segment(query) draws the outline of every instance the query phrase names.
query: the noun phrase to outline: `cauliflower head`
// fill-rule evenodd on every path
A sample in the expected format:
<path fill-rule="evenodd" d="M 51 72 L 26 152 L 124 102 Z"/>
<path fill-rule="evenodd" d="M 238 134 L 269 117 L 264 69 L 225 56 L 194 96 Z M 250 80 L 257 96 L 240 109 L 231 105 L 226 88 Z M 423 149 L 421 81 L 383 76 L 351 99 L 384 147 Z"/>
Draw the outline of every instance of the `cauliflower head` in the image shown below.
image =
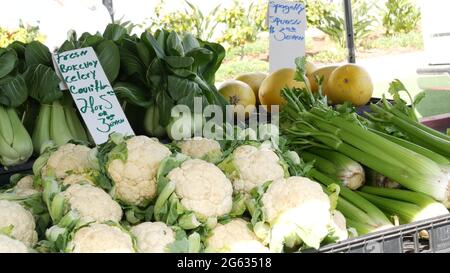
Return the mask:
<path fill-rule="evenodd" d="M 2 234 L 0 234 L 0 253 L 29 253 L 29 250 L 27 246 L 22 242 L 18 240 L 16 240 L 12 238 Z"/>
<path fill-rule="evenodd" d="M 73 184 L 66 189 L 62 194 L 66 199 L 71 209 L 75 210 L 79 213 L 80 217 L 83 222 L 101 222 L 110 221 L 119 222 L 122 217 L 122 210 L 119 204 L 111 198 L 111 196 L 101 189 L 89 184 Z"/>
<path fill-rule="evenodd" d="M 167 147 L 160 143 L 155 139 L 149 138 L 145 136 L 137 136 L 126 140 L 127 160 L 117 159 L 112 160 L 107 167 L 107 171 L 114 184 L 113 195 L 119 200 L 127 204 L 139 206 L 144 206 L 154 198 L 156 193 L 156 175 L 160 164 L 163 159 L 171 155 L 170 151 Z"/>
<path fill-rule="evenodd" d="M 189 156 L 194 159 L 202 159 L 209 162 L 214 163 L 219 161 L 222 155 L 221 147 L 219 143 L 215 140 L 199 137 L 195 137 L 187 140 L 179 141 L 177 144 L 183 154 Z"/>
<path fill-rule="evenodd" d="M 225 224 L 219 224 L 211 231 L 212 235 L 207 238 L 205 243 L 206 245 L 206 252 L 248 253 L 266 253 L 270 250 L 260 242 L 254 232 L 249 227 L 249 223 L 245 220 L 236 218 Z"/>
<path fill-rule="evenodd" d="M 207 217 L 218 217 L 226 214 L 230 212 L 232 208 L 232 187 L 231 183 L 221 170 L 213 164 L 199 159 L 192 159 L 184 162 L 181 166 L 170 171 L 167 176 L 171 182 L 175 182 L 175 190 L 176 194 L 180 199 L 183 206 L 187 209 L 192 211 L 200 216 Z"/>
<path fill-rule="evenodd" d="M 266 145 L 262 145 L 258 147 L 250 145 L 242 145 L 234 150 L 234 151 L 230 158 L 231 162 L 226 162 L 219 164 L 222 168 L 229 176 L 232 182 L 235 193 L 250 193 L 251 190 L 269 181 L 272 181 L 284 178 L 286 174 L 285 170 L 280 163 L 280 159 L 276 153 Z M 230 163 L 232 167 L 229 169 Z"/>
<path fill-rule="evenodd" d="M 35 219 L 31 212 L 27 210 L 19 204 L 15 202 L 4 200 L 0 200 L 0 228 L 6 228 L 12 226 L 12 231 L 10 235 L 14 238 L 24 243 L 28 247 L 34 246 L 37 242 L 38 238 L 36 230 Z"/>
<path fill-rule="evenodd" d="M 75 232 L 73 239 L 69 242 L 68 247 L 69 251 L 73 253 L 131 253 L 135 252 L 133 240 L 132 236 L 118 227 L 106 224 L 95 223 L 79 229 Z"/>
<path fill-rule="evenodd" d="M 29 175 L 24 177 L 19 180 L 14 188 L 14 193 L 18 196 L 22 197 L 26 197 L 41 192 L 36 189 L 35 189 L 33 185 L 34 177 L 33 175 Z"/>
<path fill-rule="evenodd" d="M 80 174 L 74 173 L 68 175 L 64 178 L 62 180 L 62 184 L 65 185 L 71 185 L 79 183 L 88 183 L 93 185 L 95 184 L 90 175 L 87 174 L 89 173 L 82 173 Z"/>
<path fill-rule="evenodd" d="M 270 226 L 270 248 L 278 252 L 282 250 L 283 244 L 291 248 L 297 246 L 303 242 L 308 246 L 318 248 L 321 242 L 329 233 L 328 229 L 331 217 L 330 209 L 331 207 L 329 197 L 323 191 L 321 186 L 317 183 L 307 178 L 295 176 L 284 179 L 280 179 L 273 182 L 262 196 L 261 201 L 262 209 L 266 221 Z"/>
<path fill-rule="evenodd" d="M 83 145 L 77 145 L 69 143 L 61 146 L 54 152 L 50 155 L 45 165 L 41 171 L 42 176 L 55 176 L 58 180 L 62 180 L 71 174 L 76 173 L 83 173 L 87 170 L 93 168 L 92 164 L 89 159 L 89 154 L 91 149 Z"/>
<path fill-rule="evenodd" d="M 143 253 L 162 253 L 167 252 L 167 247 L 171 244 L 176 241 L 175 232 L 171 228 L 164 223 L 160 222 L 145 222 L 131 228 L 132 234 L 136 237 L 137 245 L 138 252 Z"/>

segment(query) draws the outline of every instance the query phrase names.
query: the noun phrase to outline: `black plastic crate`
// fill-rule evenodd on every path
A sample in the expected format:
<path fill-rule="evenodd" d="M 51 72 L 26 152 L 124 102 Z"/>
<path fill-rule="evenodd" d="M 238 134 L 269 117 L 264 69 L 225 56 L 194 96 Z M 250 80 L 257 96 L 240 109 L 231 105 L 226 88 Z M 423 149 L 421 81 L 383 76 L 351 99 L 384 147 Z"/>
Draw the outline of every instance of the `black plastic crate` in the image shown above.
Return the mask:
<path fill-rule="evenodd" d="M 450 253 L 450 214 L 445 215 L 392 228 L 382 231 L 376 232 L 337 243 L 324 246 L 317 251 L 324 253 Z"/>

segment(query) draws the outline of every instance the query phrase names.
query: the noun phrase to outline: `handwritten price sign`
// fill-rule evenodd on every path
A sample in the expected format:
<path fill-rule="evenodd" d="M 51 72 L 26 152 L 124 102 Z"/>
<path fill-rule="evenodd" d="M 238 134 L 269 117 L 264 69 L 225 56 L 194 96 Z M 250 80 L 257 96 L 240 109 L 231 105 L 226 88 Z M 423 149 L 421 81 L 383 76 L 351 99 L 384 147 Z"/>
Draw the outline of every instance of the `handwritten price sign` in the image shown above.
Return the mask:
<path fill-rule="evenodd" d="M 305 42 L 306 20 L 306 14 L 305 5 L 299 2 L 272 0 L 274 1 L 269 1 L 269 11 L 268 17 L 270 40 L 270 50 L 269 54 L 270 70 L 272 72 L 282 68 L 295 68 L 295 58 L 305 55 Z"/>
<path fill-rule="evenodd" d="M 107 141 L 110 134 L 115 132 L 127 135 L 135 135 L 108 80 L 95 52 L 92 47 L 85 48 L 59 53 L 54 55 L 54 61 L 77 106 L 90 133 L 96 144 L 101 144 Z"/>

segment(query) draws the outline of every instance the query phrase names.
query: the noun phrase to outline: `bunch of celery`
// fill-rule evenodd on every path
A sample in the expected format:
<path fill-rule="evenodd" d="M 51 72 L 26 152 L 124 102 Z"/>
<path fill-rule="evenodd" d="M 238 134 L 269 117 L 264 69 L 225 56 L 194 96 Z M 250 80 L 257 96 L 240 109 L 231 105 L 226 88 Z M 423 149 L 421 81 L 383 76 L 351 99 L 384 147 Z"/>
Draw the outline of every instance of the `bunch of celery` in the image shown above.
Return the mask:
<path fill-rule="evenodd" d="M 420 96 L 414 101 L 405 87 L 400 81 L 396 80 L 391 83 L 389 91 L 393 96 L 395 103 L 391 103 L 384 98 L 377 104 L 371 105 L 371 113 L 365 113 L 372 123 L 372 126 L 375 130 L 405 139 L 444 156 L 450 158 L 450 136 L 428 127 L 420 123 L 416 114 L 415 106 L 423 96 Z M 412 102 L 411 106 L 408 106 L 406 102 L 399 96 L 402 91 L 406 93 Z"/>
<path fill-rule="evenodd" d="M 446 207 L 441 203 L 437 202 L 425 194 L 414 192 L 408 190 L 380 188 L 376 187 L 364 186 L 360 190 L 359 194 L 374 204 L 382 210 L 388 215 L 398 217 L 401 224 L 413 222 L 435 217 L 449 213 Z"/>
<path fill-rule="evenodd" d="M 310 89 L 285 88 L 281 92 L 287 102 L 282 108 L 282 131 L 287 138 L 292 148 L 316 146 L 335 150 L 384 175 L 390 179 L 413 191 L 420 192 L 432 197 L 436 200 L 445 203 L 448 207 L 450 198 L 449 190 L 450 174 L 448 165 L 435 161 L 423 154 L 407 148 L 369 130 L 362 119 L 358 117 L 356 113 L 347 111 L 337 111 L 328 106 L 326 98 L 320 93 L 313 94 Z M 299 61 L 298 80 L 304 80 L 304 61 Z"/>
<path fill-rule="evenodd" d="M 301 156 L 306 162 L 314 161 L 314 166 L 315 168 L 331 177 L 332 177 L 341 181 L 343 185 L 353 190 L 357 189 L 363 185 L 365 181 L 365 173 L 363 167 L 359 163 L 344 155 L 338 152 L 332 150 L 324 149 L 317 149 L 312 148 L 301 152 Z"/>

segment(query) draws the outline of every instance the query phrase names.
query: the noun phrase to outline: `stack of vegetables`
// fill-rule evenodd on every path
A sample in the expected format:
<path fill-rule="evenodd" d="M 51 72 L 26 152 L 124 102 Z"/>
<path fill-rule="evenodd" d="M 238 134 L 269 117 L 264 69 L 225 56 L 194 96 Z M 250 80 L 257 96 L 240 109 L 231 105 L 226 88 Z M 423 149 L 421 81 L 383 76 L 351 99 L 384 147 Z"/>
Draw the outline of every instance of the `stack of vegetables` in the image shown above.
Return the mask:
<path fill-rule="evenodd" d="M 232 142 L 225 151 L 216 140 L 195 138 L 164 145 L 157 140 L 143 136 L 124 137 L 113 133 L 108 142 L 95 148 L 70 143 L 57 147 L 48 147 L 35 164 L 33 176 L 17 177 L 0 196 L 1 213 L 0 230 L 9 241 L 7 251 L 21 251 L 56 252 L 273 252 L 296 251 L 348 238 L 345 219 L 336 209 L 335 192 L 329 197 L 319 183 L 299 174 L 291 176 L 290 159 L 277 147 L 268 142 L 259 142 L 246 140 Z"/>
<path fill-rule="evenodd" d="M 400 185 L 404 189 L 394 189 L 365 186 L 352 193 L 353 197 L 347 196 L 348 189 L 342 188 L 340 198 L 348 202 L 341 202 L 341 209 L 351 225 L 358 230 L 362 228 L 369 228 L 369 220 L 364 214 L 357 215 L 354 207 L 347 214 L 342 207 L 342 203 L 348 205 L 352 204 L 361 209 L 369 207 L 357 205 L 362 196 L 381 209 L 384 214 L 369 219 L 385 219 L 385 215 L 396 217 L 402 224 L 447 213 L 450 199 L 449 186 L 450 181 L 449 162 L 445 150 L 450 144 L 448 138 L 443 134 L 419 124 L 413 112 L 399 96 L 398 91 L 406 89 L 396 80 L 391 86 L 390 92 L 394 94 L 397 101 L 395 105 L 389 104 L 386 100 L 382 101 L 383 106 L 371 105 L 376 114 L 367 114 L 370 120 L 356 114 L 356 109 L 346 104 L 334 108 L 328 105 L 326 97 L 320 92 L 313 93 L 309 88 L 283 88 L 282 93 L 287 102 L 282 108 L 282 130 L 287 138 L 290 147 L 299 151 L 306 160 L 314 161 L 317 168 L 310 172 L 311 176 L 325 185 L 340 180 L 340 185 L 356 189 L 353 185 L 346 180 L 335 176 L 334 171 L 342 165 L 340 159 L 338 164 L 328 164 L 321 155 L 331 160 L 336 159 L 335 153 L 351 159 L 346 163 L 348 171 L 355 169 L 353 165 L 357 162 Z M 297 79 L 302 82 L 304 75 L 304 59 L 297 59 L 298 70 Z M 385 132 L 397 133 L 397 136 L 389 135 Z M 421 147 L 418 143 L 428 143 Z"/>
<path fill-rule="evenodd" d="M 402 224 L 430 218 L 448 213 L 450 173 L 450 138 L 418 123 L 413 107 L 408 107 L 398 94 L 406 88 L 396 80 L 390 90 L 396 100 L 393 104 L 384 99 L 364 116 L 357 115 L 354 107 L 346 103 L 333 107 L 323 94 L 323 79 L 316 79 L 315 92 L 310 90 L 304 67 L 307 61 L 303 58 L 297 60 L 297 71 L 288 70 L 290 84 L 283 89 L 272 91 L 283 95 L 280 128 L 261 124 L 256 132 L 235 127 L 231 131 L 242 139 L 222 141 L 191 136 L 196 129 L 195 116 L 182 120 L 171 119 L 172 106 L 183 104 L 193 109 L 195 97 L 200 97 L 203 105 L 225 106 L 227 102 L 214 87 L 214 75 L 226 54 L 220 45 L 164 30 L 152 34 L 130 35 L 126 25 L 110 24 L 102 34 L 83 33 L 79 38 L 73 31 L 58 51 L 63 51 L 90 46 L 94 49 L 137 135 L 127 137 L 113 133 L 105 144 L 93 147 L 68 93 L 59 89 L 60 80 L 54 70 L 49 49 L 39 42 L 24 44 L 16 42 L 0 52 L 0 165 L 12 166 L 26 162 L 33 153 L 37 156 L 32 173 L 13 176 L 10 184 L 0 191 L 0 252 L 297 252 Z M 188 122 L 192 128 L 182 140 L 164 144 L 175 125 Z M 267 84 L 276 82 L 269 75 Z M 258 135 L 258 141 L 249 138 Z"/>

